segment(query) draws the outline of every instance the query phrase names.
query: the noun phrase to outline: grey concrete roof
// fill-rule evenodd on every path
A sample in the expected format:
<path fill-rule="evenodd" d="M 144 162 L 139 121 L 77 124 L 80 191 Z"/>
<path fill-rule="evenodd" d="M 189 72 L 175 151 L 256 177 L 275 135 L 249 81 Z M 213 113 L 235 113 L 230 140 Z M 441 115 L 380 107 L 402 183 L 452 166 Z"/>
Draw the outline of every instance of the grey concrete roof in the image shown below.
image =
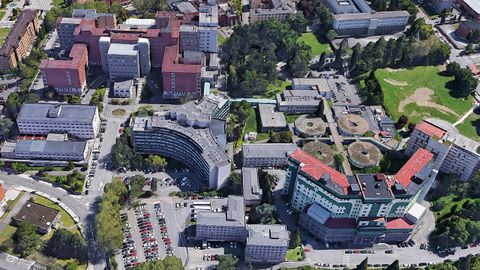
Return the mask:
<path fill-rule="evenodd" d="M 184 14 L 193 13 L 198 11 L 196 7 L 190 2 L 189 2 L 184 1 L 180 2 L 173 4 L 179 11 L 180 12 Z"/>
<path fill-rule="evenodd" d="M 333 15 L 334 20 L 353 20 L 372 19 L 386 19 L 398 17 L 408 17 L 411 15 L 406 11 L 383 11 L 385 12 L 365 13 L 355 13 L 337 14 Z"/>
<path fill-rule="evenodd" d="M 258 172 L 258 168 L 251 168 L 243 167 L 242 169 L 243 187 L 243 196 L 246 201 L 253 200 L 261 200 L 263 192 L 259 185 Z"/>
<path fill-rule="evenodd" d="M 15 152 L 34 152 L 57 153 L 83 153 L 85 149 L 86 145 L 85 141 L 76 142 L 74 141 L 60 141 L 38 140 L 20 140 L 16 142 Z"/>
<path fill-rule="evenodd" d="M 247 241 L 247 245 L 270 246 L 284 246 L 284 247 L 288 246 L 289 238 L 289 234 L 287 229 L 285 225 L 277 224 L 262 225 L 258 224 L 249 224 L 247 226 L 248 236 Z"/>
<path fill-rule="evenodd" d="M 283 157 L 287 158 L 287 156 L 291 154 L 296 148 L 297 150 L 297 145 L 293 143 L 277 143 L 273 144 L 269 143 L 265 143 L 263 144 L 245 144 L 242 146 L 242 150 L 244 158 L 276 158 Z"/>
<path fill-rule="evenodd" d="M 134 44 L 126 44 L 116 43 L 112 43 L 109 48 L 108 53 L 108 55 L 118 55 L 131 56 L 135 56 L 139 53 L 138 52 L 136 49 L 136 45 Z"/>
<path fill-rule="evenodd" d="M 198 225 L 223 226 L 241 227 L 245 226 L 245 210 L 244 201 L 242 197 L 229 195 L 227 201 L 227 212 L 198 212 L 197 223 Z"/>
<path fill-rule="evenodd" d="M 35 263 L 34 261 L 25 260 L 6 253 L 0 253 L 0 269 L 3 269 L 7 270 L 11 269 L 20 270 L 30 270 Z"/>
<path fill-rule="evenodd" d="M 457 146 L 477 155 L 480 156 L 480 143 L 468 138 L 463 135 L 459 133 L 457 129 L 449 123 L 443 120 L 436 118 L 428 118 L 423 121 L 427 122 L 444 130 L 448 132 L 443 139 L 453 144 L 457 145 Z"/>
<path fill-rule="evenodd" d="M 278 128 L 282 128 L 287 126 L 287 123 L 284 114 L 281 112 L 276 111 L 276 105 L 266 104 L 260 104 L 258 105 L 259 115 L 260 113 L 261 126 L 264 128 L 271 128 L 269 127 Z"/>
<path fill-rule="evenodd" d="M 60 21 L 60 23 L 65 24 L 75 24 L 79 25 L 81 21 L 81 19 L 77 18 L 72 18 L 62 17 Z"/>
<path fill-rule="evenodd" d="M 465 4 L 466 4 L 470 7 L 478 14 L 480 14 L 480 1 L 476 0 L 464 0 Z"/>
<path fill-rule="evenodd" d="M 114 89 L 130 89 L 133 85 L 133 80 L 123 80 L 121 81 L 115 81 L 114 84 Z"/>
<path fill-rule="evenodd" d="M 95 114 L 96 110 L 96 106 L 88 105 L 53 104 L 40 103 L 34 104 L 27 104 L 23 104 L 19 113 L 17 117 L 17 122 L 22 121 L 47 121 L 50 119 L 55 119 L 59 121 L 66 121 L 84 123 L 91 123 Z"/>

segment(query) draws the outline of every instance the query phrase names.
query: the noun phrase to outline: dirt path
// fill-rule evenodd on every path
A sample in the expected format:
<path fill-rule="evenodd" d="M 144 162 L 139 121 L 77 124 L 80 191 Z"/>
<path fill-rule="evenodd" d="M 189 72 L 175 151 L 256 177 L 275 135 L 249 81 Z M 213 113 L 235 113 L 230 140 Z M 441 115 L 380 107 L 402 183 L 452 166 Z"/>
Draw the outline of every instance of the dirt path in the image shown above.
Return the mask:
<path fill-rule="evenodd" d="M 408 86 L 408 83 L 403 81 L 398 81 L 393 79 L 385 78 L 384 81 L 392 85 L 397 86 Z"/>
<path fill-rule="evenodd" d="M 386 71 L 391 72 L 396 72 L 403 71 L 406 69 L 401 68 L 397 69 L 387 68 L 385 68 Z"/>
<path fill-rule="evenodd" d="M 405 106 L 411 103 L 415 103 L 420 106 L 423 107 L 431 107 L 436 109 L 445 114 L 452 114 L 456 116 L 460 116 L 457 113 L 449 108 L 433 102 L 431 97 L 434 93 L 433 90 L 423 87 L 421 88 L 417 88 L 414 94 L 411 95 L 405 99 L 400 102 L 398 108 L 399 112 L 404 112 L 404 110 Z"/>

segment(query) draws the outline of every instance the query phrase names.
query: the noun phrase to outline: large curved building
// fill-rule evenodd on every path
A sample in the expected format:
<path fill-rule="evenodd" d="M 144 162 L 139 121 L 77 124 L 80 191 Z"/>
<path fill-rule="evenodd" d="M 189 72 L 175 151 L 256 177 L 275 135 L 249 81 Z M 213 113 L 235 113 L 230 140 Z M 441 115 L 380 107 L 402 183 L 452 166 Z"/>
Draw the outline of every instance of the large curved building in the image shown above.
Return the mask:
<path fill-rule="evenodd" d="M 351 136 L 356 135 L 360 136 L 364 134 L 369 130 L 369 126 L 367 121 L 361 117 L 357 115 L 353 114 L 346 114 L 348 115 L 341 116 L 337 121 L 339 129 L 342 134 L 346 136 Z"/>
<path fill-rule="evenodd" d="M 219 188 L 224 184 L 230 173 L 230 161 L 225 152 L 226 139 L 225 130 L 225 118 L 228 111 L 228 100 L 212 95 L 204 98 L 198 102 L 191 102 L 177 107 L 167 112 L 149 117 L 136 117 L 132 123 L 132 138 L 136 150 L 145 154 L 157 154 L 177 160 L 188 166 L 202 178 L 208 181 L 210 188 Z"/>
<path fill-rule="evenodd" d="M 374 145 L 372 143 L 366 142 L 357 141 L 350 144 L 347 149 L 348 155 L 349 160 L 355 167 L 360 168 L 374 167 L 374 166 L 378 165 L 382 157 L 381 151 Z"/>
<path fill-rule="evenodd" d="M 306 143 L 302 148 L 305 152 L 315 157 L 323 163 L 329 165 L 333 164 L 334 160 L 334 156 L 335 152 L 330 145 L 317 141 L 312 141 L 307 143 Z"/>
<path fill-rule="evenodd" d="M 301 116 L 295 120 L 294 124 L 295 128 L 295 131 L 308 137 L 318 136 L 322 136 L 325 132 L 327 127 L 326 124 L 321 117 L 317 117 L 308 115 L 303 115 Z"/>

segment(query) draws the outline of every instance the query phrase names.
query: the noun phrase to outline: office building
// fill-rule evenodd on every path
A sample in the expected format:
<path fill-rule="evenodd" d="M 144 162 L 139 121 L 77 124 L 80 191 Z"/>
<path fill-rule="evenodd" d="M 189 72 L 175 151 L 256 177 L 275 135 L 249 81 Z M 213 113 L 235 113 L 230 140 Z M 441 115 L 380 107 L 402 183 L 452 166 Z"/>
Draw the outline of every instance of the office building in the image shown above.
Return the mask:
<path fill-rule="evenodd" d="M 462 11 L 468 16 L 477 21 L 480 21 L 480 2 L 477 0 L 456 0 L 456 4 L 459 8 Z"/>
<path fill-rule="evenodd" d="M 55 209 L 38 204 L 29 201 L 28 200 L 12 219 L 14 224 L 18 226 L 22 221 L 26 221 L 33 225 L 37 228 L 37 232 L 41 234 L 45 234 L 49 233 L 52 227 L 54 227 L 59 220 L 61 215 L 59 211 Z"/>
<path fill-rule="evenodd" d="M 452 0 L 426 0 L 424 3 L 428 9 L 429 8 L 432 11 L 437 14 L 441 14 L 443 10 L 451 11 L 453 4 L 454 1 Z"/>
<path fill-rule="evenodd" d="M 213 5 L 200 4 L 199 13 L 198 31 L 199 37 L 199 49 L 203 52 L 214 53 L 218 53 L 218 8 L 217 4 Z"/>
<path fill-rule="evenodd" d="M 17 68 L 20 61 L 27 57 L 33 47 L 40 27 L 37 10 L 23 10 L 17 17 L 14 24 L 2 45 L 0 48 L 0 71 L 5 71 Z"/>
<path fill-rule="evenodd" d="M 287 129 L 287 123 L 283 112 L 277 112 L 276 105 L 270 104 L 258 104 L 258 108 L 261 127 L 261 132 L 267 132 L 271 130 L 276 131 L 282 131 Z"/>
<path fill-rule="evenodd" d="M 17 117 L 17 125 L 21 134 L 46 135 L 50 133 L 68 133 L 69 135 L 84 139 L 94 139 L 98 133 L 99 125 L 100 121 L 97 108 L 96 106 L 86 105 L 54 104 L 39 103 L 35 104 L 30 104 L 24 103 Z"/>
<path fill-rule="evenodd" d="M 185 64 L 179 61 L 178 49 L 179 49 L 178 45 L 174 46 L 165 47 L 165 52 L 163 60 L 162 70 L 163 84 L 163 98 L 168 99 L 178 99 L 182 97 L 188 97 L 192 99 L 197 99 L 202 96 L 201 85 L 201 65 L 197 64 Z"/>
<path fill-rule="evenodd" d="M 189 51 L 199 51 L 199 35 L 198 26 L 192 25 L 181 25 L 180 28 L 180 52 Z"/>
<path fill-rule="evenodd" d="M 243 167 L 283 167 L 287 165 L 288 160 L 288 156 L 292 153 L 297 149 L 297 145 L 293 143 L 277 143 L 273 144 L 269 143 L 264 143 L 260 144 L 245 144 L 242 146 L 243 162 Z"/>
<path fill-rule="evenodd" d="M 225 121 L 229 106 L 228 101 L 217 96 L 210 95 L 199 101 L 192 101 L 174 108 L 162 115 L 157 115 L 150 117 L 137 117 L 132 123 L 132 138 L 136 150 L 145 154 L 157 154 L 178 160 L 188 166 L 197 173 L 199 178 L 208 180 L 208 188 L 220 188 L 226 181 L 230 173 L 230 161 L 225 152 L 226 146 Z"/>
<path fill-rule="evenodd" d="M 92 9 L 74 9 L 72 12 L 72 18 L 81 19 L 91 19 L 95 20 L 97 27 L 101 28 L 105 28 L 112 29 L 116 28 L 116 15 L 113 13 L 97 13 L 96 10 Z"/>
<path fill-rule="evenodd" d="M 457 174 L 462 181 L 466 181 L 472 179 L 480 170 L 480 143 L 461 135 L 451 124 L 442 120 L 441 119 L 426 119 L 416 125 L 407 143 L 407 147 L 405 151 L 406 155 L 411 155 L 420 148 L 424 148 L 437 155 L 436 167 L 442 172 L 449 174 Z"/>
<path fill-rule="evenodd" d="M 88 52 L 86 44 L 75 44 L 71 49 L 69 56 L 70 60 L 42 60 L 40 67 L 40 74 L 46 87 L 53 87 L 58 94 L 62 94 L 82 95 L 86 87 L 86 75 L 88 63 Z"/>
<path fill-rule="evenodd" d="M 245 209 L 244 202 L 242 197 L 229 195 L 227 201 L 226 212 L 199 212 L 197 219 L 195 239 L 199 240 L 218 241 L 245 241 L 247 234 L 245 226 Z"/>
<path fill-rule="evenodd" d="M 285 225 L 277 224 L 260 225 L 256 224 L 247 224 L 247 237 L 245 249 L 245 261 L 250 261 L 254 263 L 279 263 L 284 261 L 287 252 L 289 241 L 289 233 Z"/>
<path fill-rule="evenodd" d="M 117 98 L 131 98 L 135 93 L 135 86 L 133 80 L 125 80 L 121 81 L 118 81 L 114 82 L 113 89 L 113 96 Z"/>
<path fill-rule="evenodd" d="M 71 161 L 80 162 L 86 160 L 89 154 L 90 146 L 88 142 L 84 141 L 68 141 L 66 136 L 60 136 L 48 136 L 46 139 L 35 140 L 18 140 L 14 142 L 5 141 L 0 149 L 0 153 L 3 158 L 7 159 L 31 161 L 32 160 L 43 160 L 66 161 Z M 58 134 L 50 134 L 54 135 Z"/>
<path fill-rule="evenodd" d="M 263 192 L 259 185 L 259 181 L 258 168 L 254 168 L 242 167 L 243 189 L 243 196 L 246 206 L 252 206 L 260 204 L 262 198 Z"/>
<path fill-rule="evenodd" d="M 347 242 L 357 246 L 369 246 L 376 243 L 406 241 L 417 225 L 406 217 L 426 183 L 431 180 L 431 175 L 433 168 L 433 154 L 424 149 L 419 149 L 395 175 L 386 175 L 381 173 L 373 174 L 344 175 L 313 157 L 302 150 L 297 149 L 289 158 L 286 180 L 283 192 L 290 200 L 293 209 L 300 213 L 300 219 L 299 224 L 313 235 L 327 242 Z"/>
<path fill-rule="evenodd" d="M 79 18 L 71 18 L 59 17 L 57 20 L 56 27 L 58 38 L 59 43 L 62 50 L 70 50 L 73 46 L 75 42 L 74 37 L 74 32 L 76 28 L 80 25 L 81 19 Z"/>
<path fill-rule="evenodd" d="M 455 32 L 457 35 L 466 40 L 468 40 L 469 37 L 472 32 L 476 30 L 480 30 L 480 21 L 462 21 L 459 25 Z"/>
<path fill-rule="evenodd" d="M 258 21 L 267 20 L 273 18 L 281 21 L 287 19 L 291 15 L 295 14 L 295 3 L 291 1 L 287 0 L 277 0 L 263 1 L 251 0 L 251 6 L 249 19 L 250 23 Z"/>

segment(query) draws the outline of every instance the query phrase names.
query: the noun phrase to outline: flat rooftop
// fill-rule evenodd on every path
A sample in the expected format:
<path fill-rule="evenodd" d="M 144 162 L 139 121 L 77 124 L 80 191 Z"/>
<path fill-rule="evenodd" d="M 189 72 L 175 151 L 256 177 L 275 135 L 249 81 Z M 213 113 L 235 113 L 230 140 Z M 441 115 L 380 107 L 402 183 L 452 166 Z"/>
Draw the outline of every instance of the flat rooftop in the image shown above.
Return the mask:
<path fill-rule="evenodd" d="M 222 226 L 241 227 L 245 226 L 245 211 L 244 200 L 242 197 L 229 195 L 227 199 L 227 212 L 199 212 L 197 219 L 197 225 L 218 226 Z"/>
<path fill-rule="evenodd" d="M 14 152 L 21 152 L 23 153 L 28 152 L 33 153 L 37 152 L 50 153 L 54 154 L 57 153 L 70 153 L 74 154 L 78 153 L 82 154 L 85 150 L 86 145 L 86 141 L 65 141 L 43 140 L 20 140 L 16 142 L 15 148 Z"/>
<path fill-rule="evenodd" d="M 361 187 L 361 189 L 365 199 L 369 199 L 373 200 L 380 199 L 378 200 L 385 199 L 389 200 L 394 198 L 394 196 L 390 189 L 388 184 L 385 179 L 385 175 L 381 174 L 358 174 L 356 175 Z"/>
<path fill-rule="evenodd" d="M 261 144 L 243 144 L 242 149 L 244 159 L 245 158 L 280 158 L 284 157 L 286 158 L 298 148 L 296 144 L 292 143 L 274 143 L 276 144 L 268 143 Z"/>
<path fill-rule="evenodd" d="M 353 13 L 337 14 L 333 15 L 334 20 L 340 21 L 347 20 L 368 20 L 375 19 L 379 20 L 386 19 L 402 17 L 408 17 L 411 15 L 406 11 L 383 11 L 385 12 L 365 13 Z"/>
<path fill-rule="evenodd" d="M 48 121 L 52 120 L 85 123 L 91 123 L 95 115 L 97 109 L 96 106 L 89 105 L 85 105 L 61 104 L 54 104 L 40 103 L 32 104 L 24 103 L 17 117 L 17 122 L 22 121 Z"/>
<path fill-rule="evenodd" d="M 109 48 L 108 53 L 108 55 L 113 55 L 132 56 L 137 56 L 138 54 L 138 52 L 136 48 L 136 44 L 128 44 L 116 43 L 112 43 Z"/>
<path fill-rule="evenodd" d="M 289 233 L 285 225 L 281 224 L 270 224 L 266 225 L 260 224 L 248 224 L 247 227 L 248 236 L 247 239 L 247 245 L 266 246 L 274 246 L 287 247 L 289 242 Z"/>
<path fill-rule="evenodd" d="M 50 227 L 60 213 L 58 210 L 28 201 L 27 201 L 17 214 L 12 218 L 18 222 L 26 221 L 41 229 L 46 230 Z"/>
<path fill-rule="evenodd" d="M 242 169 L 243 187 L 243 196 L 245 200 L 261 200 L 263 193 L 261 188 L 260 190 L 258 175 L 258 168 L 253 168 L 243 167 Z"/>
<path fill-rule="evenodd" d="M 283 113 L 276 110 L 276 105 L 266 104 L 259 104 L 258 107 L 260 118 L 262 128 L 283 128 L 287 126 L 287 123 L 285 117 Z"/>

